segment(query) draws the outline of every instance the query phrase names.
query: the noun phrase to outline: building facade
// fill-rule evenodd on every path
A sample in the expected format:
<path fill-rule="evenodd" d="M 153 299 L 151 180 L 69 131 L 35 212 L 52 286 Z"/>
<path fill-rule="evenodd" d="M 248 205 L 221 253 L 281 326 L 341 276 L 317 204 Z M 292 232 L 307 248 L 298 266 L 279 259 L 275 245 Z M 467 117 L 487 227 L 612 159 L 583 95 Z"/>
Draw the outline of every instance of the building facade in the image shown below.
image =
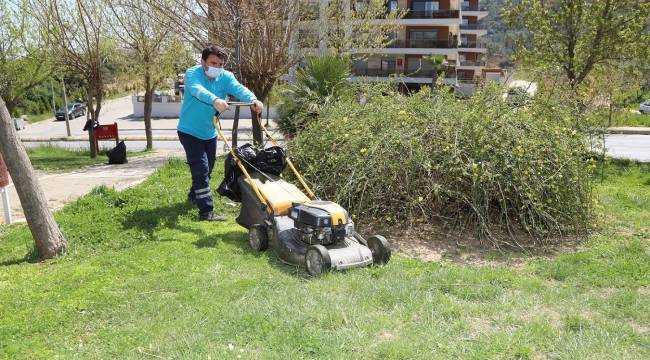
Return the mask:
<path fill-rule="evenodd" d="M 470 86 L 480 80 L 483 70 L 486 65 L 484 58 L 487 52 L 486 45 L 480 40 L 488 32 L 481 20 L 488 15 L 488 10 L 482 7 L 479 0 L 394 0 L 386 2 L 387 11 L 400 9 L 406 14 L 400 19 L 396 21 L 398 30 L 391 34 L 392 41 L 386 48 L 374 49 L 361 60 L 355 61 L 353 67 L 353 80 L 392 81 L 397 78 L 410 88 L 417 88 L 423 84 L 431 84 L 435 67 L 424 57 L 432 55 L 440 55 L 446 60 L 445 81 L 462 89 L 465 85 Z M 320 9 L 325 9 L 329 0 L 320 0 Z M 350 5 L 355 6 L 356 1 L 352 1 Z M 364 50 L 353 50 L 358 53 Z"/>

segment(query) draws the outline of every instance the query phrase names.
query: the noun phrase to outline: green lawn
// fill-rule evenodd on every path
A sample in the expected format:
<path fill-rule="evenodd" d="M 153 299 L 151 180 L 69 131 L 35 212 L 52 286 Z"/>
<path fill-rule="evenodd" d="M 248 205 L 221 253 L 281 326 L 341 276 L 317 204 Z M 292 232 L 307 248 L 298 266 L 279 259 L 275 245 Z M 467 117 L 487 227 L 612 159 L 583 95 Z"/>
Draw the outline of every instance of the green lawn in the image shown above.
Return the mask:
<path fill-rule="evenodd" d="M 50 145 L 44 145 L 26 150 L 34 168 L 38 170 L 55 171 L 72 170 L 87 166 L 99 164 L 104 164 L 108 162 L 106 154 L 107 149 L 101 149 L 99 155 L 95 158 L 91 158 L 89 150 L 67 149 Z M 127 158 L 137 156 L 141 156 L 147 153 L 146 151 L 139 151 L 137 152 L 127 152 Z"/>
<path fill-rule="evenodd" d="M 232 221 L 211 224 L 196 222 L 196 211 L 184 201 L 190 174 L 183 162 L 175 160 L 137 187 L 120 192 L 101 187 L 55 214 L 70 244 L 67 256 L 42 263 L 29 263 L 31 237 L 25 226 L 0 227 L 0 358 L 23 359 L 46 358 L 286 359 L 305 358 L 450 359 L 454 358 L 545 359 L 650 359 L 650 167 L 615 162 L 609 166 L 597 190 L 606 226 L 577 249 L 554 258 L 533 258 L 521 265 L 461 265 L 448 262 L 429 262 L 397 256 L 386 266 L 329 274 L 317 279 L 308 278 L 302 270 L 281 264 L 270 252 L 259 255 L 248 249 L 245 231 Z M 216 208 L 233 218 L 237 211 L 217 199 Z M 219 170 L 213 177 L 215 187 L 221 177 Z"/>
<path fill-rule="evenodd" d="M 650 127 L 650 114 L 642 114 L 638 112 L 638 105 L 636 108 L 637 112 L 623 111 L 616 113 L 613 117 L 612 126 L 620 126 L 643 127 Z"/>

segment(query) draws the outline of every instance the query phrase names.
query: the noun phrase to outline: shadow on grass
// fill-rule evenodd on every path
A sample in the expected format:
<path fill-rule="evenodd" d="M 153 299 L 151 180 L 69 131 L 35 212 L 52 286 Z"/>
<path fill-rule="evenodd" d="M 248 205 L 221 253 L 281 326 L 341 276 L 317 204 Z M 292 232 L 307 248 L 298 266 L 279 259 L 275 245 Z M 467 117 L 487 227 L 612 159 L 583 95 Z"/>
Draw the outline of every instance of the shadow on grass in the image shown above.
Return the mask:
<path fill-rule="evenodd" d="M 41 259 L 37 256 L 37 253 L 32 249 L 25 255 L 21 258 L 17 258 L 5 260 L 0 261 L 0 267 L 7 266 L 25 264 L 23 263 L 28 263 L 32 264 L 40 262 Z"/>
<path fill-rule="evenodd" d="M 192 233 L 202 238 L 207 235 L 203 230 L 190 227 L 182 224 L 180 220 L 182 216 L 188 215 L 195 209 L 194 205 L 188 202 L 179 202 L 171 205 L 149 209 L 138 210 L 134 212 L 122 222 L 123 229 L 137 229 L 145 233 L 148 239 L 154 239 L 154 232 L 162 228 L 175 229 L 183 232 Z"/>
<path fill-rule="evenodd" d="M 299 277 L 310 278 L 304 270 L 297 266 L 283 263 L 277 256 L 271 247 L 263 252 L 259 252 L 255 251 L 249 246 L 248 241 L 247 234 L 236 231 L 232 231 L 221 234 L 217 233 L 202 238 L 196 241 L 194 245 L 199 248 L 205 248 L 216 247 L 219 242 L 226 244 L 232 245 L 242 250 L 246 253 L 252 255 L 261 261 L 265 256 L 263 255 L 267 254 L 266 259 L 267 262 L 276 268 L 290 275 Z"/>

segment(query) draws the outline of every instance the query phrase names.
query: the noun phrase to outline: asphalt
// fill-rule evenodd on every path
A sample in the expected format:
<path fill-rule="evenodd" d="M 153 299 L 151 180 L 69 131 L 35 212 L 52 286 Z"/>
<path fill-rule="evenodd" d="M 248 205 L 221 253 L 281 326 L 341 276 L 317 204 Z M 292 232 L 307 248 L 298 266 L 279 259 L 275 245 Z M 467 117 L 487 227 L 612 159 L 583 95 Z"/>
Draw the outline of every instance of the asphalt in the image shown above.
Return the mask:
<path fill-rule="evenodd" d="M 43 143 L 54 143 L 58 145 L 67 142 L 72 142 L 66 147 L 79 147 L 88 146 L 88 135 L 83 129 L 86 120 L 84 116 L 69 121 L 72 136 L 67 136 L 65 121 L 56 121 L 52 118 L 33 124 L 28 124 L 26 128 L 17 133 L 27 147 L 37 146 Z M 124 140 L 128 148 L 135 150 L 144 149 L 146 138 L 143 119 L 133 117 L 133 108 L 130 95 L 122 98 L 111 100 L 103 105 L 100 118 L 100 124 L 110 124 L 117 123 L 120 140 Z M 182 150 L 177 134 L 176 128 L 178 123 L 178 118 L 153 118 L 152 123 L 152 129 L 154 144 L 168 150 L 175 149 Z M 252 137 L 252 119 L 243 117 L 239 122 L 238 139 L 243 142 L 250 141 Z M 226 137 L 230 140 L 232 133 L 233 120 L 223 119 L 221 123 Z M 264 120 L 266 127 L 277 137 L 281 135 L 276 131 L 277 126 L 273 120 L 268 121 Z M 111 141 L 100 141 L 100 146 L 109 147 L 115 144 Z M 163 142 L 177 143 L 175 144 L 163 144 Z"/>

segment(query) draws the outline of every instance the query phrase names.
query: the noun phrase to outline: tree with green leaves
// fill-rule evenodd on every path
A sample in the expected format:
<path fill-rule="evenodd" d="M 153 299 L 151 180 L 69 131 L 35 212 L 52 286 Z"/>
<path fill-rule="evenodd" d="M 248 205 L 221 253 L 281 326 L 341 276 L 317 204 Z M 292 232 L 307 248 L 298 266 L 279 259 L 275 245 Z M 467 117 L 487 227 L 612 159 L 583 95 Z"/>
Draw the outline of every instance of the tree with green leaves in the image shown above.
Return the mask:
<path fill-rule="evenodd" d="M 107 17 L 104 11 L 103 0 L 27 0 L 29 4 L 29 8 L 33 17 L 49 35 L 49 49 L 56 54 L 55 62 L 69 72 L 81 74 L 84 78 L 86 90 L 86 100 L 88 119 L 86 129 L 89 134 L 90 153 L 93 158 L 97 156 L 97 150 L 95 144 L 94 126 L 98 123 L 104 97 L 108 62 L 115 53 L 116 45 L 110 38 L 109 33 L 110 28 L 107 24 Z"/>
<path fill-rule="evenodd" d="M 535 67 L 560 70 L 570 87 L 574 89 L 582 84 L 596 67 L 619 67 L 626 63 L 647 61 L 650 47 L 650 0 L 569 0 L 555 1 L 533 0 L 508 0 L 504 16 L 511 27 L 527 29 L 527 35 L 519 41 L 516 58 L 524 63 Z"/>
<path fill-rule="evenodd" d="M 175 36 L 167 18 L 157 13 L 158 9 L 152 6 L 149 2 L 142 0 L 105 0 L 113 20 L 113 32 L 118 40 L 127 52 L 127 62 L 131 71 L 141 78 L 144 86 L 144 123 L 148 151 L 153 148 L 151 117 L 154 90 L 166 79 L 174 75 L 177 59 L 188 52 Z"/>
<path fill-rule="evenodd" d="M 23 4 L 18 2 L 0 2 L 0 53 L 0 96 L 5 100 L 6 106 L 10 114 L 15 115 L 16 109 L 29 90 L 47 80 L 50 76 L 52 65 L 50 55 L 45 49 L 48 41 L 48 34 L 42 31 L 25 10 Z"/>

